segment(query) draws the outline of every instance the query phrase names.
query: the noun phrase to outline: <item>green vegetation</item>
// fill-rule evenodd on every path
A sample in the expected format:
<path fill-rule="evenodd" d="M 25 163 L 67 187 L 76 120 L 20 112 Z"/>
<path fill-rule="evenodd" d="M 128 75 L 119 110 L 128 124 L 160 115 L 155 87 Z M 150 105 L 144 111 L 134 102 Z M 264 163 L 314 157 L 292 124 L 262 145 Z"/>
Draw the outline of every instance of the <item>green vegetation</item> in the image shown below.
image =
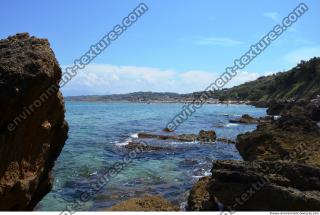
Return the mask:
<path fill-rule="evenodd" d="M 320 57 L 316 57 L 306 61 L 301 61 L 297 66 L 286 72 L 281 72 L 268 76 L 261 77 L 254 81 L 248 82 L 238 86 L 229 89 L 225 89 L 212 93 L 215 95 L 210 99 L 217 99 L 221 101 L 235 100 L 236 101 L 266 101 L 272 99 L 278 100 L 281 99 L 308 99 L 316 97 L 316 95 L 320 95 Z M 201 96 L 202 92 L 196 92 L 188 94 L 181 94 L 165 92 L 164 93 L 150 92 L 134 92 L 136 93 L 107 95 L 99 96 L 85 96 L 67 97 L 66 100 L 81 101 L 100 101 L 111 102 L 116 101 L 139 102 L 178 102 L 193 101 L 199 99 Z"/>
<path fill-rule="evenodd" d="M 264 101 L 272 99 L 307 99 L 314 98 L 315 96 L 320 94 L 320 58 L 315 57 L 307 61 L 301 61 L 297 66 L 286 72 L 280 72 L 276 74 L 269 76 L 261 77 L 254 81 L 249 82 L 232 88 L 217 92 L 217 95 L 220 100 L 241 100 L 260 101 Z"/>

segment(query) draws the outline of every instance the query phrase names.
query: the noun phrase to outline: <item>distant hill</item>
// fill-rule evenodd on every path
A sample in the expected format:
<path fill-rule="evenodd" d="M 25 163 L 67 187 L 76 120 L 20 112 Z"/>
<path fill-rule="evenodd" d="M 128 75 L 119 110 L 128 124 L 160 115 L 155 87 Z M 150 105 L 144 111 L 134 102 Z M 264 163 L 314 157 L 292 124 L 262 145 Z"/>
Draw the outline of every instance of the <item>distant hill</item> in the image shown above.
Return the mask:
<path fill-rule="evenodd" d="M 316 95 L 320 95 L 320 59 L 318 56 L 307 61 L 301 61 L 297 66 L 286 72 L 280 72 L 273 75 L 261 77 L 254 81 L 248 82 L 232 88 L 216 91 L 211 99 L 223 101 L 231 100 L 242 101 L 267 101 L 273 99 L 277 100 L 284 99 L 308 99 L 316 97 Z M 83 96 L 67 97 L 66 100 L 79 101 L 96 101 L 115 102 L 119 101 L 136 102 L 178 102 L 193 101 L 201 95 L 201 92 L 197 92 L 186 94 L 182 94 L 166 92 L 162 93 L 156 92 L 135 92 L 136 93 L 106 95 L 100 96 Z"/>
<path fill-rule="evenodd" d="M 235 87 L 218 92 L 217 95 L 221 100 L 239 100 L 262 101 L 266 101 L 272 99 L 278 100 L 281 99 L 299 99 L 301 98 L 308 99 L 316 97 L 316 95 L 320 95 L 320 59 L 318 56 L 307 61 L 301 61 L 297 66 L 286 72 L 281 72 L 273 75 L 261 77 L 254 81 L 248 82 Z"/>
<path fill-rule="evenodd" d="M 121 94 L 104 95 L 100 96 L 80 96 L 66 97 L 66 100 L 79 101 L 96 101 L 115 102 L 119 101 L 130 102 L 165 102 L 163 101 L 170 102 L 175 102 L 188 101 L 188 100 L 192 101 L 193 97 L 193 94 L 182 94 L 167 92 L 133 92 L 135 93 Z"/>

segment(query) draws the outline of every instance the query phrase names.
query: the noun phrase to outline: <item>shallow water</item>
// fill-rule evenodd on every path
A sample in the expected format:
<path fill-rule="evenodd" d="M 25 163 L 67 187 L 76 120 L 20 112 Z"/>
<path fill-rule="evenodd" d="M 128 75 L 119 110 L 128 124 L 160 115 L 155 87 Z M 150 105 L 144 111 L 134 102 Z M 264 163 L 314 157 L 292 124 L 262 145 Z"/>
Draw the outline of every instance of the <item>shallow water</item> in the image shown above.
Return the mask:
<path fill-rule="evenodd" d="M 110 167 L 116 162 L 122 161 L 123 153 L 121 146 L 137 138 L 137 133 L 142 131 L 161 132 L 171 118 L 181 111 L 183 104 L 144 104 L 122 103 L 76 102 L 66 102 L 66 117 L 70 127 L 69 138 L 54 168 L 54 186 L 52 190 L 37 206 L 35 210 L 65 210 L 66 205 L 79 199 L 80 193 L 88 190 L 91 184 Z M 200 177 L 210 174 L 212 160 L 231 159 L 242 159 L 233 145 L 218 142 L 214 144 L 185 143 L 170 141 L 162 141 L 148 140 L 149 144 L 160 144 L 172 148 L 172 150 L 148 152 L 141 153 L 117 175 L 111 178 L 106 186 L 83 206 L 80 210 L 99 210 L 107 208 L 121 201 L 131 197 L 137 197 L 147 194 L 155 194 L 160 195 L 182 206 L 186 201 L 188 192 L 192 186 Z M 243 105 L 219 105 L 205 105 L 179 127 L 176 133 L 198 133 L 200 129 L 209 130 L 215 130 L 218 137 L 235 139 L 238 134 L 255 129 L 256 125 L 241 125 L 227 122 L 229 119 L 238 117 L 244 114 L 249 114 L 256 117 L 265 116 L 266 109 Z"/>

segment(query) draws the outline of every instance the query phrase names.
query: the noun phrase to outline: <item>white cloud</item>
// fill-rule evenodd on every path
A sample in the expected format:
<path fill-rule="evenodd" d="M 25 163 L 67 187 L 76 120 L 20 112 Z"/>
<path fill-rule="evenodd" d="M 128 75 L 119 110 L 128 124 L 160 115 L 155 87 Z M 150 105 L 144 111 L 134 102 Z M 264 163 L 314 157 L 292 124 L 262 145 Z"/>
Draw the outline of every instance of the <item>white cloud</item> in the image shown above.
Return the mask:
<path fill-rule="evenodd" d="M 170 70 L 162 70 L 157 68 L 128 66 L 121 66 L 101 64 L 94 64 L 89 65 L 76 76 L 67 84 L 61 89 L 65 95 L 86 95 L 99 94 L 124 93 L 140 91 L 171 92 L 186 93 L 203 90 L 218 78 L 222 73 L 206 71 L 198 71 L 196 70 L 181 72 Z M 259 77 L 259 74 L 247 72 L 241 72 L 226 86 L 229 87 L 234 86 L 249 81 L 254 80 Z"/>
<path fill-rule="evenodd" d="M 308 60 L 313 57 L 319 57 L 320 55 L 320 47 L 303 47 L 305 48 L 301 48 L 288 53 L 284 56 L 284 59 L 289 63 L 293 65 L 295 65 L 302 60 Z"/>
<path fill-rule="evenodd" d="M 238 45 L 243 44 L 243 42 L 229 38 L 225 37 L 207 37 L 205 38 L 200 38 L 195 41 L 195 44 L 200 45 L 208 45 L 225 46 L 234 46 Z"/>
<path fill-rule="evenodd" d="M 262 16 L 266 17 L 276 22 L 280 21 L 279 20 L 279 13 L 275 12 L 266 12 L 262 14 Z"/>

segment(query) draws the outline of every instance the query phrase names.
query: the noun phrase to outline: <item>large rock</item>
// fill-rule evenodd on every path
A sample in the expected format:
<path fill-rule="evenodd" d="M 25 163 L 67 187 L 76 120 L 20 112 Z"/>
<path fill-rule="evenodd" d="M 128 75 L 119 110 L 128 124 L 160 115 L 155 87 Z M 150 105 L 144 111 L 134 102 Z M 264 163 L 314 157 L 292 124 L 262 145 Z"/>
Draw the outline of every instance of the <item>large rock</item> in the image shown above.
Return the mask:
<path fill-rule="evenodd" d="M 188 203 L 187 210 L 192 211 L 218 211 L 219 207 L 218 203 L 213 195 L 210 194 L 210 185 L 211 177 L 203 177 L 194 185 L 190 192 L 189 198 L 188 199 Z"/>
<path fill-rule="evenodd" d="M 274 162 L 264 161 L 256 161 L 252 162 L 238 161 L 218 161 L 213 164 L 212 175 L 205 185 L 200 185 L 206 187 L 208 192 L 202 197 L 204 204 L 208 204 L 208 198 L 215 199 L 223 205 L 224 210 L 237 211 L 297 211 L 320 210 L 320 168 L 301 164 L 295 164 L 287 162 L 273 161 Z M 215 206 L 216 202 L 211 200 L 211 206 Z M 197 205 L 202 205 L 199 199 Z M 204 182 L 200 180 L 198 184 Z"/>
<path fill-rule="evenodd" d="M 267 160 L 271 161 L 280 160 L 286 160 L 313 165 L 320 165 L 320 129 L 315 122 L 303 115 L 292 116 L 292 115 L 282 116 L 282 117 L 271 124 L 267 124 L 262 126 L 258 126 L 257 130 L 243 134 L 238 136 L 236 146 L 244 160 L 250 161 L 257 160 Z M 290 153 L 295 153 L 295 155 L 291 155 Z"/>
<path fill-rule="evenodd" d="M 0 153 L 0 210 L 30 210 L 51 190 L 52 184 L 52 178 L 51 173 L 54 163 L 61 151 L 67 137 L 68 126 L 64 118 L 64 105 L 63 98 L 56 84 L 61 79 L 61 70 L 48 41 L 44 39 L 38 39 L 25 33 L 16 35 L 0 41 Z"/>
<path fill-rule="evenodd" d="M 317 97 L 317 98 L 310 100 L 285 101 L 270 101 L 269 105 L 268 106 L 267 113 L 270 115 L 295 115 L 293 116 L 299 115 L 303 115 L 315 121 L 320 121 L 320 96 Z"/>
<path fill-rule="evenodd" d="M 165 199 L 159 196 L 143 196 L 145 197 L 137 198 L 133 198 L 119 203 L 119 204 L 115 205 L 108 209 L 106 210 L 111 211 L 177 211 L 180 209 Z"/>

